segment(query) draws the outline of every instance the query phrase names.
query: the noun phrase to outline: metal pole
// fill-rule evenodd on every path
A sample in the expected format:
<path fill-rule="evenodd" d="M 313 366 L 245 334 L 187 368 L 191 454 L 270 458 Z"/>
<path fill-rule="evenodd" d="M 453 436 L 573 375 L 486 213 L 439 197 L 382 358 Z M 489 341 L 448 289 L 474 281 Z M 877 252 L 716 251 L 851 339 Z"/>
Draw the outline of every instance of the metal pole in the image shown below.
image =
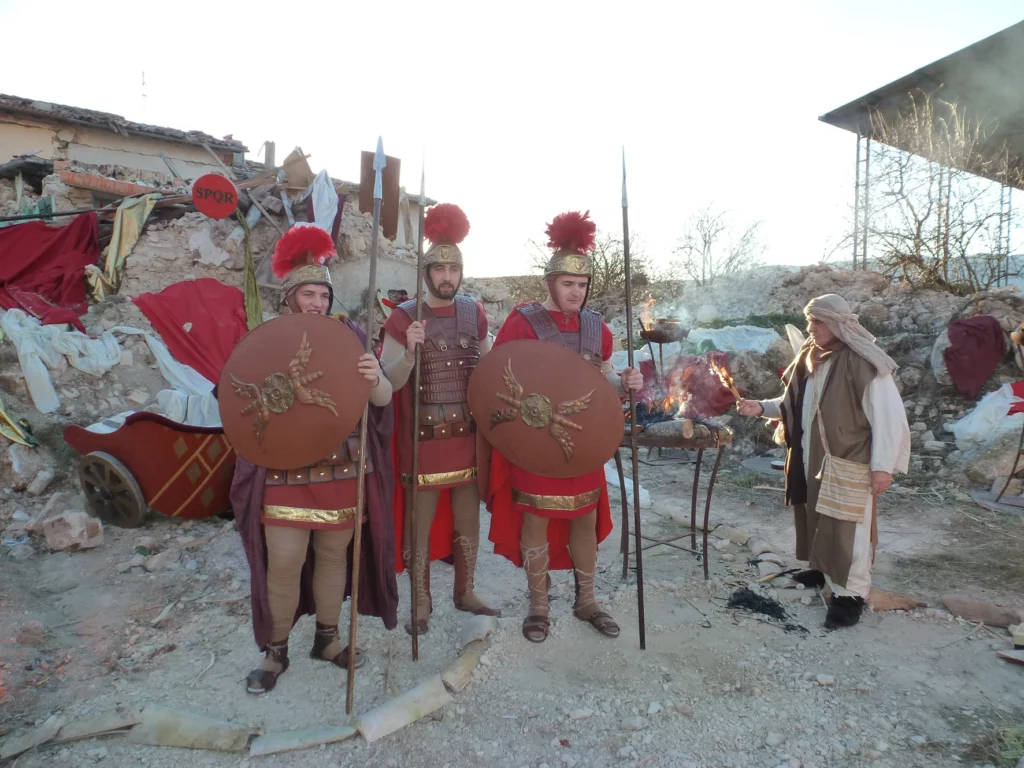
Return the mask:
<path fill-rule="evenodd" d="M 861 266 L 862 270 L 867 270 L 867 261 L 869 226 L 870 192 L 870 167 L 871 137 L 870 133 L 866 136 L 865 147 L 864 190 L 863 247 L 862 253 Z"/>
<path fill-rule="evenodd" d="M 352 576 L 347 681 L 346 713 L 351 715 L 353 711 L 358 613 L 358 597 L 361 551 L 362 518 L 365 500 L 366 454 L 369 406 L 367 401 L 360 426 L 360 448 L 357 478 L 357 502 L 353 537 Z M 377 250 L 382 198 L 382 172 L 386 164 L 381 137 L 378 141 L 373 164 L 375 175 L 373 220 L 369 266 L 369 286 L 367 294 L 365 352 L 372 354 L 377 275 Z"/>
<path fill-rule="evenodd" d="M 630 438 L 634 507 L 634 524 L 637 576 L 637 585 L 639 640 L 641 651 L 646 649 L 643 579 L 641 521 L 639 484 L 638 477 L 638 450 L 637 441 L 638 435 L 636 415 L 636 391 L 629 389 L 630 409 Z M 632 332 L 631 262 L 629 247 L 628 204 L 626 181 L 625 157 L 623 148 L 622 210 L 623 214 L 623 239 L 625 270 L 626 310 L 626 327 Z M 628 347 L 628 366 L 631 370 L 634 366 L 633 344 L 629 342 Z"/>
<path fill-rule="evenodd" d="M 417 662 L 419 657 L 418 634 L 418 613 L 416 587 L 416 575 L 418 562 L 417 545 L 417 524 L 416 513 L 418 497 L 419 441 L 421 370 L 421 345 L 417 345 L 415 349 L 412 395 L 412 453 L 410 502 L 407 508 L 407 515 L 410 531 L 410 579 L 412 638 L 412 659 Z M 416 321 L 422 323 L 424 249 L 425 193 L 425 160 L 421 167 L 421 185 L 419 201 L 416 300 Z M 425 567 L 429 568 L 429 548 L 428 561 Z"/>
<path fill-rule="evenodd" d="M 859 208 L 860 198 L 860 165 L 861 143 L 861 136 L 858 132 L 856 139 L 855 185 L 855 198 L 854 219 L 853 242 L 853 254 L 852 269 L 856 271 L 859 240 L 859 235 L 860 223 L 859 218 L 860 212 Z"/>

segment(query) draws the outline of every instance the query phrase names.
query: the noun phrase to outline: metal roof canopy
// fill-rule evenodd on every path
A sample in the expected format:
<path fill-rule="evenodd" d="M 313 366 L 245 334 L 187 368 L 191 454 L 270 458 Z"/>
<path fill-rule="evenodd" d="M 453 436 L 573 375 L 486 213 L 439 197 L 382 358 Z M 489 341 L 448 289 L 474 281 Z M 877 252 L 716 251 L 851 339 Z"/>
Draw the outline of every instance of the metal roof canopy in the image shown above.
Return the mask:
<path fill-rule="evenodd" d="M 887 123 L 912 105 L 912 92 L 934 93 L 943 100 L 958 103 L 965 111 L 968 118 L 998 121 L 988 138 L 997 146 L 1005 143 L 1009 153 L 1009 167 L 1014 170 L 1018 188 L 1024 189 L 1020 181 L 1024 176 L 1024 20 L 855 100 L 820 117 L 820 121 L 862 136 L 871 132 L 870 114 L 876 110 Z M 977 174 L 1001 183 L 1006 181 L 990 171 L 983 170 Z"/>

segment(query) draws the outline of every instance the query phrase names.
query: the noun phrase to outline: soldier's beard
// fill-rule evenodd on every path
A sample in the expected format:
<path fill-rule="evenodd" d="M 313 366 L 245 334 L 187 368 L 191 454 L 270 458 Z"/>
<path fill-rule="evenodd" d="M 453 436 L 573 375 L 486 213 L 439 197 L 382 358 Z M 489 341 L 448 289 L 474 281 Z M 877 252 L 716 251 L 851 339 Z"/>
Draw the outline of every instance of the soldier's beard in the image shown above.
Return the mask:
<path fill-rule="evenodd" d="M 442 282 L 439 286 L 435 286 L 429 275 L 424 279 L 429 293 L 434 297 L 441 300 L 450 301 L 457 295 L 461 282 L 461 277 L 458 285 L 447 281 Z"/>

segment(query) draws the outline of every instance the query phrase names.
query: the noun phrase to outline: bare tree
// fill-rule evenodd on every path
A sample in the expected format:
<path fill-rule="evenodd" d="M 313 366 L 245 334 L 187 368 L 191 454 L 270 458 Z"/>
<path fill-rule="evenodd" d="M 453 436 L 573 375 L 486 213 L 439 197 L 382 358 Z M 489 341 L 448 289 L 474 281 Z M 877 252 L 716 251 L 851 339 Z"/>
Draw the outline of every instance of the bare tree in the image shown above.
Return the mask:
<path fill-rule="evenodd" d="M 991 286 L 1006 269 L 1005 236 L 1010 224 L 1000 202 L 1000 185 L 990 179 L 1020 185 L 1020 172 L 1011 170 L 1005 145 L 989 140 L 996 126 L 994 119 L 969 117 L 962 106 L 922 92 L 912 93 L 909 106 L 889 121 L 876 110 L 871 116 L 872 137 L 871 168 L 871 214 L 867 233 L 877 258 L 878 266 L 885 275 L 915 284 L 932 285 L 951 290 L 977 291 Z"/>
<path fill-rule="evenodd" d="M 674 251 L 676 258 L 673 263 L 680 272 L 699 286 L 708 286 L 721 276 L 742 271 L 758 265 L 766 248 L 760 234 L 761 223 L 756 221 L 739 228 L 733 224 L 728 213 L 716 211 L 709 205 L 690 217 L 678 246 Z"/>
<path fill-rule="evenodd" d="M 625 286 L 625 259 L 622 238 L 599 230 L 596 236 L 596 245 L 590 256 L 593 264 L 590 293 L 591 297 L 598 297 L 609 292 L 623 291 Z M 646 285 L 651 267 L 650 259 L 639 242 L 637 235 L 630 235 L 630 252 L 632 279 L 635 286 Z M 535 241 L 529 241 L 528 246 L 532 253 L 531 263 L 535 269 L 542 270 L 551 257 L 551 250 Z"/>

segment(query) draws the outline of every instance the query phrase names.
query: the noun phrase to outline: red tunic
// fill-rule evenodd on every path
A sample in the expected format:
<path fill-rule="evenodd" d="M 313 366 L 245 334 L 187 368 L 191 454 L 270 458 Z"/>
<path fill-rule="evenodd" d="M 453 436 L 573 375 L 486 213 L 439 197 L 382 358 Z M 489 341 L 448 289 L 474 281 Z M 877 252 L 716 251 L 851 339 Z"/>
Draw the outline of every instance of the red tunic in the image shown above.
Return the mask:
<path fill-rule="evenodd" d="M 391 440 L 396 476 L 393 509 L 394 513 L 396 542 L 403 542 L 408 489 L 402 481 L 402 475 L 410 476 L 412 468 L 412 373 L 408 383 L 398 391 L 394 399 L 397 427 Z M 454 437 L 443 440 L 424 440 L 419 443 L 419 475 L 459 472 L 476 468 L 476 435 L 465 437 Z M 449 483 L 431 484 L 429 490 L 441 490 L 432 526 L 429 547 L 431 560 L 447 559 L 453 555 L 454 524 L 451 511 L 450 488 L 477 482 L 475 474 Z M 390 314 L 384 325 L 384 331 L 404 347 L 406 343 L 406 332 L 413 319 L 404 311 L 397 309 Z M 479 339 L 485 339 L 489 330 L 486 312 L 481 303 L 477 302 Z M 452 318 L 455 314 L 455 305 L 430 308 L 436 316 Z M 396 570 L 400 573 L 406 570 L 402 553 L 403 546 L 396 548 Z"/>
<path fill-rule="evenodd" d="M 284 517 L 268 517 L 266 513 L 262 517 L 263 524 L 287 526 L 318 530 L 343 530 L 354 526 L 354 519 L 350 518 L 343 522 L 316 522 L 311 519 L 316 517 L 315 513 L 310 514 L 314 509 L 329 512 L 353 510 L 357 507 L 358 480 L 354 478 L 320 483 L 313 483 L 301 485 L 267 485 L 264 490 L 263 501 L 265 507 L 291 508 L 300 511 L 301 520 L 290 520 Z"/>
<path fill-rule="evenodd" d="M 598 542 L 603 541 L 611 532 L 612 524 L 606 483 L 603 468 L 579 477 L 559 479 L 539 476 L 516 467 L 507 461 L 503 455 L 492 449 L 486 504 L 492 515 L 489 538 L 494 545 L 494 551 L 522 567 L 521 544 L 522 514 L 526 512 L 549 518 L 548 533 L 550 570 L 572 569 L 572 563 L 568 548 L 570 520 L 587 514 L 596 508 L 598 512 L 596 524 Z M 517 339 L 537 339 L 531 324 L 519 313 L 517 305 L 498 333 L 494 346 Z M 559 328 L 569 332 L 580 332 L 579 314 L 549 311 Z M 543 509 L 536 505 L 553 506 L 535 497 L 576 497 L 575 502 L 568 505 L 574 509 Z M 613 352 L 613 336 L 608 326 L 602 322 L 601 360 L 609 360 Z M 587 497 L 596 496 L 592 502 Z"/>

